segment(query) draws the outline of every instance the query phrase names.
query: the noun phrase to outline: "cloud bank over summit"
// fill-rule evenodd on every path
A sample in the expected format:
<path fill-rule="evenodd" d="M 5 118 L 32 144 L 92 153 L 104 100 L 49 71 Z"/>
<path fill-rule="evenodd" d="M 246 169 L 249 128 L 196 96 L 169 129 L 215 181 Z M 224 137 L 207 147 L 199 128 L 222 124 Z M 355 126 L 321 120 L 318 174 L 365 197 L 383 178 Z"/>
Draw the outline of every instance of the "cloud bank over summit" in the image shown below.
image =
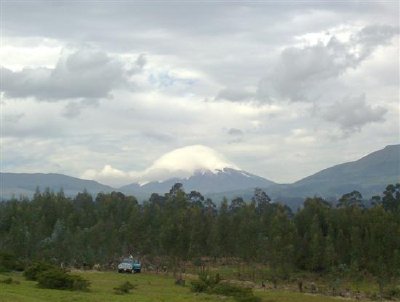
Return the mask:
<path fill-rule="evenodd" d="M 142 178 L 141 182 L 157 181 L 164 180 L 174 177 L 187 177 L 192 175 L 195 171 L 202 170 L 208 170 L 212 172 L 226 168 L 240 169 L 235 165 L 227 160 L 220 154 L 214 150 L 208 147 L 200 145 L 194 145 L 176 149 L 167 153 L 158 159 L 147 169 L 143 173 L 140 177 Z"/>
<path fill-rule="evenodd" d="M 142 171 L 134 171 L 126 172 L 116 169 L 109 165 L 106 165 L 100 170 L 89 169 L 83 173 L 82 178 L 95 180 L 110 185 L 118 186 L 136 182 L 143 184 L 154 181 L 162 181 L 173 178 L 184 178 L 192 176 L 196 171 L 209 171 L 214 172 L 226 168 L 230 168 L 240 170 L 240 168 L 233 163 L 229 161 L 221 154 L 209 147 L 201 145 L 192 145 L 173 150 L 161 156 L 149 167 Z"/>

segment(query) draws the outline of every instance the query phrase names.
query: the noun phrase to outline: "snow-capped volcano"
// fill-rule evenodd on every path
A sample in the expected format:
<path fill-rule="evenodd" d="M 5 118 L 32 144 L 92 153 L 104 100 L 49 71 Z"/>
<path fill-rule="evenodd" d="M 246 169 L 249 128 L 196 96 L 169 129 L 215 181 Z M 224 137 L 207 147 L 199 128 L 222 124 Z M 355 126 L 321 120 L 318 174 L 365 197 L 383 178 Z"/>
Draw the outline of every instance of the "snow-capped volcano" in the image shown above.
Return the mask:
<path fill-rule="evenodd" d="M 196 190 L 205 193 L 224 192 L 228 191 L 270 186 L 274 183 L 261 177 L 249 173 L 242 170 L 236 165 L 227 159 L 221 154 L 211 148 L 201 145 L 192 145 L 170 151 L 157 159 L 146 169 L 142 171 L 136 171 L 126 172 L 115 169 L 108 165 L 101 172 L 92 171 L 88 178 L 95 179 L 101 181 L 109 177 L 118 177 L 125 181 L 129 179 L 131 184 L 119 188 L 124 193 L 143 196 L 149 193 L 166 193 L 175 183 L 179 182 L 183 184 L 186 191 Z"/>
<path fill-rule="evenodd" d="M 152 182 L 162 182 L 172 178 L 187 178 L 193 175 L 199 171 L 208 171 L 214 173 L 225 168 L 228 168 L 240 170 L 237 166 L 228 160 L 222 155 L 216 151 L 208 147 L 201 145 L 193 145 L 176 149 L 164 154 L 157 159 L 145 169 L 141 171 L 124 171 L 116 168 L 107 163 L 101 170 L 93 169 L 87 169 L 81 176 L 81 178 L 95 180 L 115 187 L 119 187 L 126 184 L 135 183 L 142 185 Z"/>
<path fill-rule="evenodd" d="M 222 192 L 241 189 L 247 189 L 261 186 L 265 187 L 275 183 L 261 177 L 253 175 L 247 172 L 243 171 L 236 165 L 228 160 L 222 155 L 216 151 L 208 147 L 201 145 L 194 145 L 176 149 L 167 153 L 159 158 L 148 168 L 140 173 L 136 174 L 136 181 L 129 185 L 120 188 L 121 191 L 132 194 L 161 193 L 168 192 L 173 185 L 178 182 L 182 183 L 186 191 L 196 190 L 205 193 Z"/>
<path fill-rule="evenodd" d="M 227 168 L 240 170 L 236 165 L 226 159 L 223 155 L 208 147 L 201 145 L 193 145 L 177 149 L 174 150 L 165 154 L 159 158 L 147 169 L 138 175 L 138 181 L 140 184 L 144 184 L 152 182 L 161 182 L 173 178 L 188 178 L 194 175 L 211 173 L 215 174 Z"/>

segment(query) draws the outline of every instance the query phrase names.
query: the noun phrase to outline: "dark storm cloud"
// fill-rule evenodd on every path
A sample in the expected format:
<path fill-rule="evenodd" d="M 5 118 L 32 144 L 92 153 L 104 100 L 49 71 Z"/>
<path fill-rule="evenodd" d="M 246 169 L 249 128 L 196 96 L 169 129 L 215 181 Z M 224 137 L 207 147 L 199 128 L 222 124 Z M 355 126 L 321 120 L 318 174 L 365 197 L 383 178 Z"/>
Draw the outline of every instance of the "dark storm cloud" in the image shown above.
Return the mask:
<path fill-rule="evenodd" d="M 332 122 L 337 123 L 344 132 L 348 133 L 356 131 L 360 131 L 362 127 L 370 123 L 377 122 L 382 122 L 385 120 L 384 117 L 388 110 L 380 106 L 374 106 L 369 105 L 366 101 L 365 94 L 357 97 L 352 97 L 345 98 L 332 104 L 332 105 L 325 109 L 323 116 L 326 120 Z"/>
<path fill-rule="evenodd" d="M 81 49 L 71 54 L 61 56 L 61 57 L 54 68 L 44 68 L 46 67 L 32 68 L 27 67 L 19 71 L 13 71 L 6 68 L 2 68 L 2 84 L 1 89 L 7 97 L 17 98 L 34 97 L 41 100 L 52 101 L 80 98 L 107 98 L 112 89 L 122 85 L 127 82 L 127 74 L 131 72 L 138 72 L 135 70 L 125 70 L 123 64 L 119 61 L 112 58 L 102 51 L 90 49 Z M 141 69 L 145 63 L 144 58 L 140 57 L 139 63 L 133 67 Z"/>

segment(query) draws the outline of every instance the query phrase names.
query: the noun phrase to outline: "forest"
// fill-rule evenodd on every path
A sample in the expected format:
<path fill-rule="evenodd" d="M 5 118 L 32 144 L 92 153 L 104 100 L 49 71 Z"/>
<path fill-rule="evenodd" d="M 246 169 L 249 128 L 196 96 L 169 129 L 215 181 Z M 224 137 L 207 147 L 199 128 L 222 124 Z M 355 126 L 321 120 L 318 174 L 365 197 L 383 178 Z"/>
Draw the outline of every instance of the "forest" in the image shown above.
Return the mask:
<path fill-rule="evenodd" d="M 63 192 L 37 191 L 31 200 L 14 198 L 0 203 L 0 250 L 3 256 L 10 255 L 22 263 L 41 260 L 72 267 L 92 266 L 98 264 L 111 267 L 121 256 L 133 255 L 146 260 L 148 267 L 163 266 L 176 267 L 185 262 L 195 263 L 205 259 L 236 259 L 245 263 L 255 263 L 267 265 L 277 278 L 284 279 L 299 271 L 327 274 L 348 272 L 364 276 L 372 276 L 382 285 L 400 277 L 400 184 L 388 185 L 381 195 L 373 197 L 365 208 L 362 195 L 357 190 L 344 195 L 334 205 L 319 197 L 306 198 L 303 205 L 297 212 L 293 212 L 285 205 L 273 202 L 263 190 L 255 189 L 253 198 L 245 202 L 241 197 L 231 200 L 223 199 L 218 206 L 211 200 L 204 198 L 201 193 L 194 191 L 186 193 L 181 184 L 175 184 L 166 195 L 152 194 L 148 201 L 140 203 L 133 197 L 117 192 L 105 194 L 101 193 L 94 197 L 86 192 L 79 193 L 74 198 L 66 197 Z"/>

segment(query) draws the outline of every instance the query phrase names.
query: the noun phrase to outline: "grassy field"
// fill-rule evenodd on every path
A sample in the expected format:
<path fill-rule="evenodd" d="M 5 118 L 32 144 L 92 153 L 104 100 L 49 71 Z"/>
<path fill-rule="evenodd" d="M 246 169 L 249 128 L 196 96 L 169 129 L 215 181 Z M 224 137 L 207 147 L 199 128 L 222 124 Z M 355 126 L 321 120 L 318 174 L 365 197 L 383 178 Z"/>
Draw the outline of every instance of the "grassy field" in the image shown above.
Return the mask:
<path fill-rule="evenodd" d="M 235 300 L 229 298 L 212 295 L 202 294 L 195 294 L 190 291 L 189 286 L 184 287 L 174 285 L 174 279 L 170 276 L 158 275 L 145 273 L 132 275 L 128 274 L 120 274 L 112 272 L 74 272 L 89 280 L 91 283 L 90 292 L 78 292 L 44 289 L 38 288 L 35 281 L 26 281 L 20 273 L 14 273 L 0 274 L 0 281 L 10 277 L 20 282 L 17 284 L 8 284 L 0 283 L 0 302 L 13 302 L 66 301 L 87 301 L 91 302 L 128 301 L 146 302 L 154 301 L 158 302 L 203 301 L 223 301 L 230 302 Z M 255 294 L 261 297 L 266 302 L 326 302 L 343 301 L 343 299 L 335 298 L 277 290 L 268 290 L 264 291 L 255 289 Z M 130 294 L 124 295 L 118 295 L 114 293 L 113 288 L 128 280 L 138 286 Z"/>

